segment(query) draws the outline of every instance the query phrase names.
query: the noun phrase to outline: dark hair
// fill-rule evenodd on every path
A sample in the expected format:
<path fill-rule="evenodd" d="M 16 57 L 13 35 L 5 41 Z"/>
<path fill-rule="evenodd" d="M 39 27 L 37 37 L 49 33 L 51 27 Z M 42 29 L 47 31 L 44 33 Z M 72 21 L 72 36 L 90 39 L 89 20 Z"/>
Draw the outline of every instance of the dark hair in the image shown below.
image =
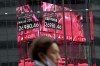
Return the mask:
<path fill-rule="evenodd" d="M 43 54 L 47 54 L 47 51 L 50 46 L 54 43 L 56 43 L 58 46 L 58 41 L 50 37 L 44 36 L 42 36 L 34 40 L 33 41 L 31 45 L 30 50 L 31 51 L 30 54 L 33 60 L 36 60 L 41 61 L 41 60 L 38 55 L 39 52 L 42 52 Z"/>

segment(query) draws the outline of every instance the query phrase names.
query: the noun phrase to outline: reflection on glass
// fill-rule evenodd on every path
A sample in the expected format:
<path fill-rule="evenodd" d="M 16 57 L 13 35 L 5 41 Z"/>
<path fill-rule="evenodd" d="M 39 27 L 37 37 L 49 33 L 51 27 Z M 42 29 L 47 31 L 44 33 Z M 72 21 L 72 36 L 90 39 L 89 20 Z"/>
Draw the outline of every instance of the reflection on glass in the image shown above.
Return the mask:
<path fill-rule="evenodd" d="M 22 6 L 17 7 L 16 10 L 18 14 L 17 15 L 17 27 L 18 35 L 17 33 L 18 38 L 17 38 L 20 49 L 19 50 L 21 49 L 21 53 L 19 54 L 23 54 L 20 56 L 23 56 L 28 57 L 28 53 L 27 55 L 28 49 L 31 43 L 28 43 L 28 41 L 31 41 L 36 38 L 42 36 L 46 35 L 47 36 L 51 37 L 60 41 L 60 48 L 61 58 L 60 62 L 63 61 L 65 65 L 65 59 L 67 59 L 69 65 L 82 65 L 82 64 L 87 66 L 90 63 L 87 63 L 91 60 L 87 58 L 89 54 L 86 53 L 89 52 L 90 49 L 86 49 L 89 48 L 89 47 L 87 43 L 87 34 L 91 37 L 90 40 L 94 40 L 93 34 L 95 34 L 91 31 L 93 31 L 93 19 L 91 13 L 93 12 L 87 12 L 87 15 L 85 10 L 83 12 L 76 10 L 84 6 L 86 6 L 86 1 L 88 4 L 88 1 L 82 0 L 66 0 L 64 4 L 64 10 L 66 10 L 66 12 L 64 12 L 65 18 L 65 22 L 66 28 L 65 26 L 66 35 L 64 35 L 64 28 L 63 12 L 61 10 L 63 9 L 62 5 L 59 5 L 59 2 L 61 1 L 55 1 L 55 2 L 50 0 L 46 1 L 47 0 L 43 1 L 29 1 L 28 4 L 26 4 Z M 67 46 L 64 45 L 64 36 L 66 36 L 65 40 L 68 41 L 66 42 Z M 67 56 L 65 56 L 65 50 L 67 50 Z M 88 22 L 87 20 L 87 16 L 88 16 L 88 18 L 90 18 Z M 77 7 L 80 3 L 82 6 Z M 87 29 L 87 27 L 91 28 L 92 29 Z M 87 24 L 90 24 L 90 26 L 87 26 Z M 87 32 L 90 31 L 91 33 Z M 66 49 L 64 48 L 67 47 Z M 74 11 L 75 10 L 77 11 Z M 83 64 L 84 63 L 86 64 Z"/>

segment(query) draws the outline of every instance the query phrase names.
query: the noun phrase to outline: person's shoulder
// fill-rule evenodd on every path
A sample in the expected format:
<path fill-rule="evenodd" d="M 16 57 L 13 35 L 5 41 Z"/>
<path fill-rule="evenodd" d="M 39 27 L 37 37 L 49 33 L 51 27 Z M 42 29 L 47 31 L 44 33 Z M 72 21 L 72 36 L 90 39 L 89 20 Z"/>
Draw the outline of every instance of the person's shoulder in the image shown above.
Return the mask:
<path fill-rule="evenodd" d="M 34 60 L 34 66 L 46 66 L 40 62 L 36 60 Z"/>

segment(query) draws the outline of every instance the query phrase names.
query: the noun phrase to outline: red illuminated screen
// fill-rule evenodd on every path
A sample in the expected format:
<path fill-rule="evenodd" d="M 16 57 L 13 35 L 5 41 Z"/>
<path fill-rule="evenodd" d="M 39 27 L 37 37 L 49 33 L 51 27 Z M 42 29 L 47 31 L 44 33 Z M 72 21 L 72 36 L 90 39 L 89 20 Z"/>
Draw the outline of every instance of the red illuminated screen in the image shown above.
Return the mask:
<path fill-rule="evenodd" d="M 42 15 L 43 19 L 42 18 L 42 22 L 43 23 L 39 24 L 39 20 L 36 16 L 35 14 L 24 14 L 22 13 L 21 15 L 17 15 L 17 20 L 18 36 L 18 42 L 25 40 L 25 41 L 28 40 L 35 38 L 39 36 L 46 35 L 51 37 L 54 38 L 56 37 L 58 40 L 63 40 L 64 38 L 63 31 L 64 33 L 63 24 L 63 15 L 60 11 L 59 13 L 46 13 Z M 69 13 L 71 12 L 66 12 L 65 15 L 66 31 L 66 38 L 67 40 L 71 40 L 81 42 L 85 42 L 86 40 L 85 35 L 84 37 L 83 24 L 81 22 L 83 19 L 82 15 L 78 16 L 80 15 L 75 12 Z M 57 5 L 51 4 L 46 2 L 42 2 L 44 3 L 41 6 L 42 10 L 45 11 L 54 11 L 55 7 L 54 9 L 54 5 L 56 8 L 56 10 L 62 10 L 62 7 Z M 18 13 L 25 12 L 32 12 L 32 10 L 28 4 L 27 5 L 21 6 L 16 8 L 16 10 Z M 63 8 L 66 10 L 70 10 L 69 8 L 65 7 Z M 56 29 L 56 33 L 54 33 L 55 31 L 55 27 Z M 56 22 L 57 24 L 57 25 L 55 24 Z"/>

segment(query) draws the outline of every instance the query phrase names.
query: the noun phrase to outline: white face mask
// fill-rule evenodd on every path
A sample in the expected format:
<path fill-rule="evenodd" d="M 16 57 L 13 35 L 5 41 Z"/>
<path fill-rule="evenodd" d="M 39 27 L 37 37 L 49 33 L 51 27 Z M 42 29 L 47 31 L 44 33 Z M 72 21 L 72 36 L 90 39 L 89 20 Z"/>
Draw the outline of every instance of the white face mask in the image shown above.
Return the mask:
<path fill-rule="evenodd" d="M 46 56 L 45 55 L 46 61 L 42 61 L 49 66 L 56 66 L 56 64 L 55 63 L 50 60 L 52 59 L 50 59 Z"/>

